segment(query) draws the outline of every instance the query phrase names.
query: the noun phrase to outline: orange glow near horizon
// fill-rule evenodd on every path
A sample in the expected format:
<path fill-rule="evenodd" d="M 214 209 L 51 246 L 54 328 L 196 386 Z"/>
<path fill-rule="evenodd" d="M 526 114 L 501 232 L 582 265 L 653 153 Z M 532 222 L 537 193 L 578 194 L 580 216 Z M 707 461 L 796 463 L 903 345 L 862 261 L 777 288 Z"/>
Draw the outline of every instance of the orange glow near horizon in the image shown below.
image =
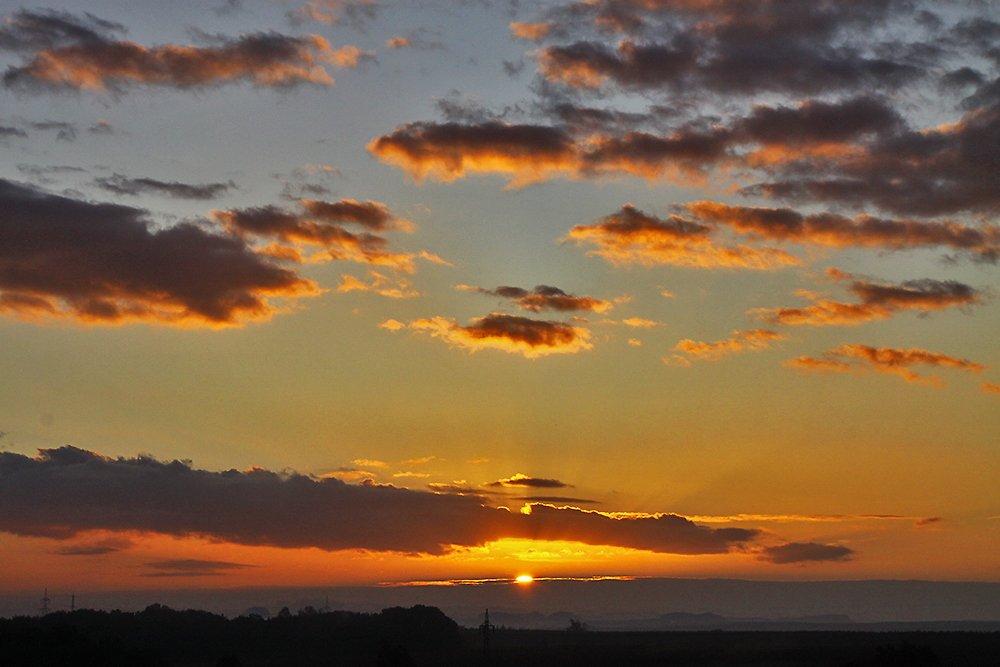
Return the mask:
<path fill-rule="evenodd" d="M 515 581 L 520 584 L 527 584 L 533 582 L 533 577 L 530 575 L 520 575 L 516 577 Z"/>

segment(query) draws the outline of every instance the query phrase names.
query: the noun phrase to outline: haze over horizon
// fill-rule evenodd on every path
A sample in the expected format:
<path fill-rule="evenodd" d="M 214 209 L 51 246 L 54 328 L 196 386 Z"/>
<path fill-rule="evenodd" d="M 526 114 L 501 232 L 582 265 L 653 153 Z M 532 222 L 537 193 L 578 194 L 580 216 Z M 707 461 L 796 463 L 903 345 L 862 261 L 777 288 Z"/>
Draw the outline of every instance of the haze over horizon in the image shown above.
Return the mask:
<path fill-rule="evenodd" d="M 49 590 L 115 593 L 280 587 L 305 590 L 405 582 L 622 577 L 800 582 L 887 580 L 1000 583 L 1000 313 L 996 298 L 1000 252 L 1000 6 L 995 0 L 417 0 L 174 0 L 169 3 L 52 0 L 4 7 L 0 19 L 0 420 L 0 599 L 24 600 Z"/>

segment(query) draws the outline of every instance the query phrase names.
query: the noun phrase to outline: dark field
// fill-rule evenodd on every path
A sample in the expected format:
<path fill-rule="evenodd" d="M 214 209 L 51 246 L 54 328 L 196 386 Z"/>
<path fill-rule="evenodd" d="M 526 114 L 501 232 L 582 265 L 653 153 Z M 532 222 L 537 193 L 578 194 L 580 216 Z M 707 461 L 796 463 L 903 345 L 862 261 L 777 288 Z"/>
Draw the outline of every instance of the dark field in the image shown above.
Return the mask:
<path fill-rule="evenodd" d="M 724 631 L 627 632 L 499 630 L 490 636 L 491 650 L 486 654 L 480 632 L 460 627 L 434 607 L 389 608 L 376 615 L 347 612 L 284 614 L 268 620 L 255 616 L 231 619 L 201 611 L 175 611 L 156 604 L 139 613 L 80 611 L 0 620 L 0 663 L 6 667 L 245 667 L 345 665 L 358 666 L 573 666 L 594 665 L 624 667 L 661 665 L 674 666 L 923 666 L 990 667 L 1000 664 L 1000 632 L 881 632 L 829 631 L 772 632 Z"/>

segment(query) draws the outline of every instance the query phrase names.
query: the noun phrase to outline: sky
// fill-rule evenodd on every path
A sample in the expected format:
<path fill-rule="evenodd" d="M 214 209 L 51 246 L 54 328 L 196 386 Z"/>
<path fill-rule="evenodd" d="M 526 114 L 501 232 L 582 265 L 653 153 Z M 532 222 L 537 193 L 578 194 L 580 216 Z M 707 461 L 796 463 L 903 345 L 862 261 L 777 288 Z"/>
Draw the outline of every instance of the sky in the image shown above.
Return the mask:
<path fill-rule="evenodd" d="M 3 6 L 0 33 L 0 592 L 259 586 L 321 586 L 512 578 L 709 577 L 784 581 L 882 579 L 1000 582 L 1000 311 L 996 301 L 1000 249 L 1000 8 L 993 0 L 588 0 L 562 3 L 521 0 L 173 0 L 157 3 L 54 1 Z"/>

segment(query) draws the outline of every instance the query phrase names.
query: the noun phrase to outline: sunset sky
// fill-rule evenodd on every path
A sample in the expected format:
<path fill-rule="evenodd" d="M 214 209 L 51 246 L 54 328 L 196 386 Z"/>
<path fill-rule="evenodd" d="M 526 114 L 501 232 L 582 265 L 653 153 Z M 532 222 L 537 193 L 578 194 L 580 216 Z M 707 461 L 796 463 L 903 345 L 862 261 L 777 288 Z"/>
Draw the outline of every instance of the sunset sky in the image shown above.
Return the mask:
<path fill-rule="evenodd" d="M 143 2 L 3 3 L 0 36 L 0 592 L 259 586 L 318 586 L 483 578 L 620 576 L 1000 581 L 1000 4 L 992 0 L 587 0 L 566 3 L 523 0 L 181 0 Z"/>

